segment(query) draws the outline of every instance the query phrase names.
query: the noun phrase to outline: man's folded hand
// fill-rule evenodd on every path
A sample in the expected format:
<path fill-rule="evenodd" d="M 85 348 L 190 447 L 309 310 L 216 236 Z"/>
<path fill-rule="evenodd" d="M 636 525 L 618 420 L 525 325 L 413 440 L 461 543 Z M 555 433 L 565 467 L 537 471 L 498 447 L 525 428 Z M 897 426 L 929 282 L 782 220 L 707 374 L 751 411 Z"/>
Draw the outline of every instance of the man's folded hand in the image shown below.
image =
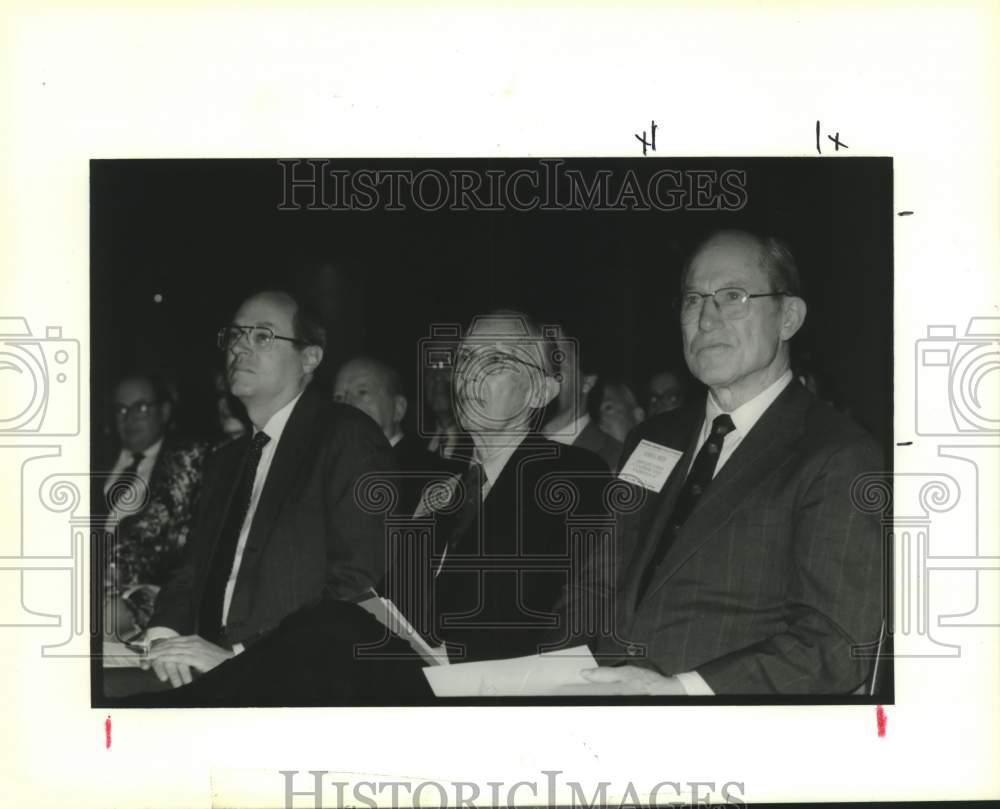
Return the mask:
<path fill-rule="evenodd" d="M 192 682 L 191 668 L 203 673 L 214 668 L 235 655 L 232 651 L 216 645 L 197 635 L 190 635 L 156 640 L 151 645 L 146 659 L 143 664 L 143 668 L 147 669 L 151 667 L 161 681 L 169 680 L 172 686 L 176 687 Z"/>

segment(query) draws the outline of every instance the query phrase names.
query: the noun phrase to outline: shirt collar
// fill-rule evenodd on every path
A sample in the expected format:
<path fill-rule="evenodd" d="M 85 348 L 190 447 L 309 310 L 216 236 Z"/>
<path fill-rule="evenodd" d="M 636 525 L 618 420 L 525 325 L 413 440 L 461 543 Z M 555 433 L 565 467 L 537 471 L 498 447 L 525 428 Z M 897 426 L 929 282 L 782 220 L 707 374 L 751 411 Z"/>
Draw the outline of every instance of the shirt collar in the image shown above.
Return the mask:
<path fill-rule="evenodd" d="M 793 377 L 791 370 L 787 369 L 780 377 L 763 391 L 747 402 L 729 413 L 737 432 L 742 436 L 747 434 L 770 406 L 791 381 Z M 706 424 L 711 424 L 716 417 L 725 411 L 717 404 L 710 391 L 706 401 Z"/>
<path fill-rule="evenodd" d="M 164 439 L 162 437 L 143 452 L 144 458 L 155 459 L 161 450 Z"/>
<path fill-rule="evenodd" d="M 155 461 L 162 447 L 163 441 L 163 436 L 159 440 L 142 451 L 143 461 Z M 118 464 L 125 466 L 132 462 L 133 458 L 133 453 L 123 447 L 119 455 Z"/>
<path fill-rule="evenodd" d="M 491 487 L 495 484 L 510 458 L 521 444 L 527 436 L 523 436 L 516 444 L 508 444 L 503 447 L 486 461 L 481 463 L 487 483 Z M 476 460 L 473 462 L 480 462 Z"/>
<path fill-rule="evenodd" d="M 396 433 L 393 437 L 389 439 L 389 443 L 391 447 L 397 446 L 402 439 L 404 435 L 402 431 Z"/>
<path fill-rule="evenodd" d="M 295 406 L 301 397 L 302 392 L 271 416 L 264 426 L 261 431 L 266 433 L 273 444 L 277 444 Z"/>

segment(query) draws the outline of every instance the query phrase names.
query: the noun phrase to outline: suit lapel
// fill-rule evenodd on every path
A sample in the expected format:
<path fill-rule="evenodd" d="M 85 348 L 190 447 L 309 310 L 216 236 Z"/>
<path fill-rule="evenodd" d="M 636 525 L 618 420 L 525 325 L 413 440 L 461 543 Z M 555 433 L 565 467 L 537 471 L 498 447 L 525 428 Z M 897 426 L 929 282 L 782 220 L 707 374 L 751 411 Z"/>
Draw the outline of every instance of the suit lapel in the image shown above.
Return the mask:
<path fill-rule="evenodd" d="M 218 452 L 226 454 L 219 459 L 214 478 L 218 483 L 212 485 L 211 490 L 205 487 L 202 497 L 211 496 L 211 511 L 206 513 L 206 522 L 211 514 L 211 522 L 199 528 L 212 538 L 205 546 L 204 566 L 200 571 L 201 583 L 198 588 L 204 585 L 212 559 L 229 511 L 243 464 L 246 458 L 250 442 L 250 435 L 245 435 Z"/>
<path fill-rule="evenodd" d="M 244 552 L 245 557 L 263 547 L 271 533 L 282 506 L 287 502 L 289 492 L 296 479 L 295 473 L 307 456 L 310 448 L 316 441 L 312 429 L 319 407 L 318 399 L 307 390 L 296 404 L 282 433 L 257 505 Z"/>
<path fill-rule="evenodd" d="M 515 512 L 518 520 L 523 520 L 526 512 L 525 504 L 521 500 L 521 478 L 525 473 L 523 466 L 528 458 L 557 457 L 559 453 L 559 446 L 531 432 L 518 446 L 504 465 L 495 483 L 490 487 L 487 497 L 480 504 L 471 504 L 461 507 L 456 514 L 444 518 L 442 528 L 449 554 L 459 549 L 461 553 L 491 552 L 483 546 L 476 549 L 466 539 L 473 524 L 478 519 L 477 536 L 485 540 L 485 522 L 492 514 L 494 520 L 501 517 L 490 504 L 503 503 L 515 504 Z"/>
<path fill-rule="evenodd" d="M 663 585 L 696 551 L 716 533 L 761 481 L 787 457 L 789 445 L 803 433 L 803 413 L 809 403 L 808 395 L 793 381 L 761 417 L 718 473 L 692 512 L 666 556 L 661 573 L 650 584 L 647 598 Z M 658 540 L 670 511 L 665 509 L 660 522 L 652 527 L 660 530 L 655 535 Z"/>
<path fill-rule="evenodd" d="M 298 481 L 297 472 L 316 440 L 314 425 L 320 409 L 320 399 L 307 389 L 295 406 L 282 433 L 258 502 L 242 557 L 228 615 L 228 623 L 242 619 L 250 608 L 250 589 L 246 583 L 252 580 L 251 572 L 262 556 L 260 552 L 269 540 L 281 509 L 288 500 L 291 489 Z"/>
<path fill-rule="evenodd" d="M 669 430 L 649 435 L 648 440 L 683 452 L 658 494 L 649 493 L 647 500 L 635 518 L 638 523 L 636 528 L 638 539 L 623 580 L 626 584 L 626 603 L 630 606 L 635 606 L 638 584 L 661 536 L 665 525 L 681 490 L 694 454 L 697 450 L 697 443 L 704 416 L 704 400 L 668 420 Z"/>

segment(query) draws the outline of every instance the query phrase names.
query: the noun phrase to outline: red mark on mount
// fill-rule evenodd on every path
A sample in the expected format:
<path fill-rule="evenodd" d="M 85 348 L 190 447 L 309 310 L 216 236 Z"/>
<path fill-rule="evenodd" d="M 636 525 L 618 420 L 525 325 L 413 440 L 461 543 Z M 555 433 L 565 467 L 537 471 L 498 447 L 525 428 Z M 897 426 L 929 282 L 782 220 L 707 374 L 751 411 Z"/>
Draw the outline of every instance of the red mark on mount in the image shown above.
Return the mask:
<path fill-rule="evenodd" d="M 878 705 L 876 713 L 877 727 L 878 736 L 882 739 L 885 735 L 887 720 L 887 716 L 882 705 Z"/>
<path fill-rule="evenodd" d="M 111 743 L 111 728 L 112 724 L 110 715 L 106 719 L 104 724 L 106 749 L 110 749 Z"/>

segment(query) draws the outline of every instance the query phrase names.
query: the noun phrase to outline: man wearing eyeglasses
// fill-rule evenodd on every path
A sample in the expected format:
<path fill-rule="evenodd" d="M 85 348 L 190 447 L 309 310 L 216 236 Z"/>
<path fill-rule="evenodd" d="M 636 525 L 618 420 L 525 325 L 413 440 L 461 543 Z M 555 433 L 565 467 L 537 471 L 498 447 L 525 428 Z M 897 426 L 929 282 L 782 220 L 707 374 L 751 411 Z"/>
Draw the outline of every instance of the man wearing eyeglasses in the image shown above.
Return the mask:
<path fill-rule="evenodd" d="M 851 695 L 864 686 L 871 670 L 871 654 L 880 636 L 882 614 L 883 548 L 878 518 L 852 505 L 852 485 L 860 474 L 883 468 L 875 442 L 861 429 L 792 381 L 788 345 L 807 317 L 794 258 L 780 242 L 742 232 L 722 232 L 706 240 L 683 271 L 679 315 L 685 357 L 692 374 L 709 388 L 708 396 L 675 413 L 652 418 L 634 431 L 626 443 L 622 474 L 647 489 L 648 501 L 635 516 L 623 519 L 622 576 L 616 589 L 618 635 L 631 643 L 616 665 L 590 670 L 583 675 L 610 692 L 691 695 L 783 693 Z"/>
<path fill-rule="evenodd" d="M 302 302 L 284 292 L 266 291 L 247 299 L 219 335 L 230 392 L 242 401 L 253 426 L 252 433 L 222 447 L 208 460 L 199 511 L 192 531 L 190 555 L 184 568 L 161 592 L 145 638 L 151 645 L 147 662 L 161 679 L 177 686 L 191 682 L 193 671 L 208 672 L 271 633 L 285 618 L 323 599 L 350 600 L 363 596 L 385 573 L 382 518 L 362 511 L 354 500 L 354 482 L 365 474 L 394 468 L 386 439 L 371 420 L 351 407 L 327 401 L 308 386 L 324 354 L 325 332 L 321 320 Z"/>
<path fill-rule="evenodd" d="M 428 492 L 418 518 L 436 515 L 434 559 L 429 578 L 433 594 L 421 590 L 418 599 L 393 595 L 397 604 L 419 602 L 434 619 L 432 642 L 445 642 L 451 662 L 517 657 L 541 652 L 544 644 L 570 640 L 568 626 L 557 626 L 557 606 L 568 576 L 579 567 L 579 549 L 570 536 L 574 520 L 586 527 L 586 519 L 603 511 L 602 489 L 612 478 L 599 456 L 578 447 L 559 444 L 538 433 L 545 406 L 555 398 L 560 387 L 555 377 L 557 346 L 527 315 L 509 310 L 476 317 L 454 354 L 453 392 L 457 419 L 473 442 L 473 459 L 462 475 L 446 482 L 438 499 Z"/>
<path fill-rule="evenodd" d="M 168 431 L 172 413 L 172 401 L 165 382 L 155 375 L 137 374 L 120 379 L 112 395 L 111 410 L 120 450 L 103 487 L 97 513 L 107 512 L 106 530 L 114 542 L 106 559 L 105 580 L 107 604 L 116 611 L 112 623 L 121 638 L 146 625 L 156 590 L 179 566 L 200 484 L 206 446 Z"/>

